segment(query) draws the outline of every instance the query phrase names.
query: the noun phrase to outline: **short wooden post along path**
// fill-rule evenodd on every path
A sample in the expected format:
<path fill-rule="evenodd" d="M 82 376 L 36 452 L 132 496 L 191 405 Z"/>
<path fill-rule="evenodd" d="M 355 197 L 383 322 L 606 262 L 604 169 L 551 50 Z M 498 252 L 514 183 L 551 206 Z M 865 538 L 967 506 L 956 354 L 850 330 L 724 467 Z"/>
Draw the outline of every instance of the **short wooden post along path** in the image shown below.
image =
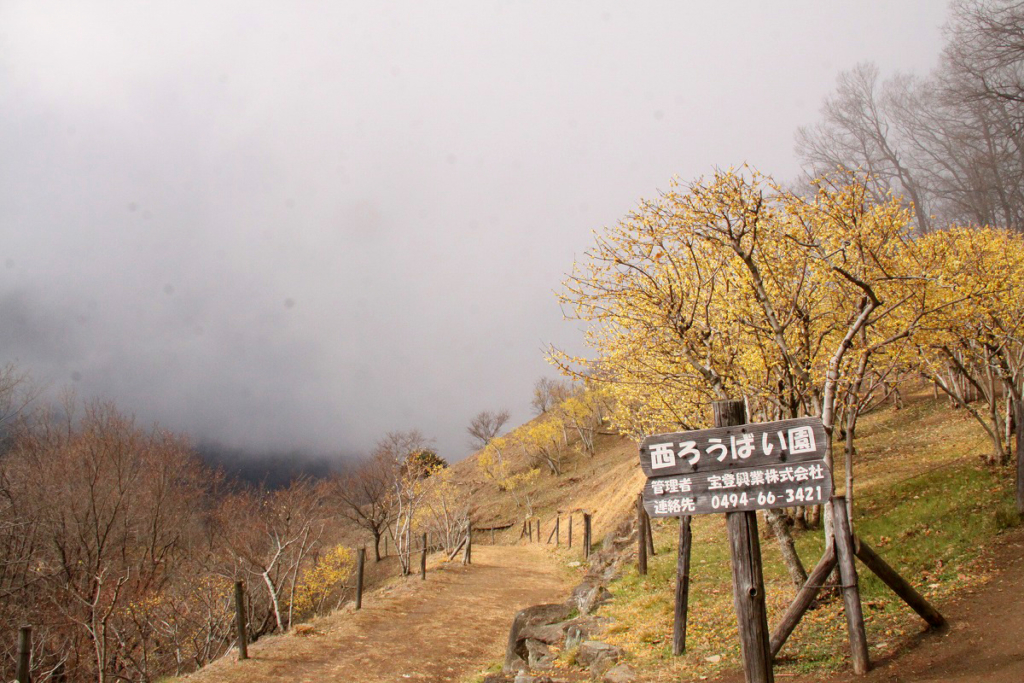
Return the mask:
<path fill-rule="evenodd" d="M 32 642 L 32 626 L 23 626 L 19 628 L 18 647 L 18 656 L 16 672 L 16 681 L 19 683 L 30 683 L 31 658 Z"/>
<path fill-rule="evenodd" d="M 355 605 L 355 609 L 357 610 L 361 609 L 364 580 L 365 557 L 366 553 L 365 548 L 359 548 L 357 556 L 356 596 Z"/>
<path fill-rule="evenodd" d="M 236 629 L 239 661 L 248 659 L 248 654 L 247 650 L 248 640 L 247 628 L 244 595 L 244 585 L 242 581 L 236 581 L 234 588 L 236 615 Z"/>
<path fill-rule="evenodd" d="M 589 513 L 583 512 L 584 530 L 584 558 L 589 559 L 591 552 L 591 516 Z"/>
<path fill-rule="evenodd" d="M 426 569 L 427 553 L 428 549 L 427 542 L 428 539 L 427 534 L 423 534 L 423 546 L 420 560 L 420 564 L 421 580 L 426 580 Z"/>
<path fill-rule="evenodd" d="M 876 574 L 934 628 L 940 628 L 946 623 L 942 615 L 861 540 L 853 535 L 844 497 L 832 497 L 832 474 L 823 458 L 828 441 L 820 418 L 805 418 L 747 425 L 742 401 L 718 401 L 713 403 L 715 429 L 654 435 L 645 439 L 640 448 L 641 465 L 648 477 L 641 499 L 644 512 L 638 511 L 638 560 L 643 574 L 650 545 L 650 517 L 678 517 L 680 521 L 673 651 L 677 656 L 685 651 L 691 546 L 690 515 L 726 512 L 732 562 L 733 590 L 746 682 L 751 683 L 773 683 L 772 662 L 834 569 L 839 566 L 854 673 L 864 674 L 870 666 L 854 556 Z M 820 504 L 831 499 L 836 539 L 829 545 L 773 633 L 768 632 L 761 555 L 755 510 Z"/>

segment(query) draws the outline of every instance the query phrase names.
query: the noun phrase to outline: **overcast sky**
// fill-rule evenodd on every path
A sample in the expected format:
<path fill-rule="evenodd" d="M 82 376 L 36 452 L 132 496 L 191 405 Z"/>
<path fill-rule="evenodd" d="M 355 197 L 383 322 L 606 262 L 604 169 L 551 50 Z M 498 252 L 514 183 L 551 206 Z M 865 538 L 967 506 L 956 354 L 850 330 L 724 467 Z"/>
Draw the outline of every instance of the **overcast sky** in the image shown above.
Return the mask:
<path fill-rule="evenodd" d="M 144 420 L 237 448 L 360 454 L 387 430 L 420 428 L 450 461 L 468 454 L 465 424 L 481 409 L 510 408 L 517 423 L 528 418 L 532 384 L 551 370 L 541 349 L 549 343 L 581 351 L 579 324 L 563 321 L 553 292 L 593 236 L 678 175 L 683 180 L 745 161 L 783 180 L 799 173 L 792 146 L 795 127 L 813 122 L 839 71 L 872 59 L 887 73 L 933 68 L 941 46 L 946 0 L 583 2 L 351 2 L 0 2 L 0 362 L 12 361 L 54 390 L 70 384 L 82 398 L 107 397 Z"/>

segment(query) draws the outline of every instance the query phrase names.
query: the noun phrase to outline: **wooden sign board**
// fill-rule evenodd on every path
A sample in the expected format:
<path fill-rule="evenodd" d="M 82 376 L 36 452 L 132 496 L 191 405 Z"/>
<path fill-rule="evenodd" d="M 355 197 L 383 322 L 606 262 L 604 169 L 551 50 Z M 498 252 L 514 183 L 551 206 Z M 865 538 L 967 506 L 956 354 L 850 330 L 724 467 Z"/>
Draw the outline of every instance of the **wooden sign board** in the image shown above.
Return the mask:
<path fill-rule="evenodd" d="M 791 464 L 781 463 L 713 472 L 705 472 L 648 479 L 643 492 L 644 507 L 651 517 L 675 517 L 679 516 L 814 505 L 828 501 L 833 489 L 831 472 L 822 459 Z"/>
<path fill-rule="evenodd" d="M 645 474 L 650 477 L 713 472 L 773 465 L 803 463 L 822 460 L 825 455 L 826 437 L 820 418 L 799 418 L 795 419 L 685 432 L 659 434 L 645 438 L 640 447 L 640 464 Z"/>
<path fill-rule="evenodd" d="M 641 466 L 649 478 L 644 489 L 644 507 L 652 518 L 813 505 L 825 502 L 832 495 L 832 475 L 824 461 L 826 438 L 820 418 L 795 419 L 686 432 L 661 434 L 645 438 L 640 447 Z"/>

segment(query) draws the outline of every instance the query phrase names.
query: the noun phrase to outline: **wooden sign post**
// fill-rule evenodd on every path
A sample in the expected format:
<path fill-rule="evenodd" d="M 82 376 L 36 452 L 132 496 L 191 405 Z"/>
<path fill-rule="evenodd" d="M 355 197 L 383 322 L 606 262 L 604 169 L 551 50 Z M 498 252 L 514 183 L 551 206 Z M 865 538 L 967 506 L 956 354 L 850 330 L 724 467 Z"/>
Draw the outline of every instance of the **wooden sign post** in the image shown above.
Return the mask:
<path fill-rule="evenodd" d="M 691 537 L 689 519 L 692 514 L 726 513 L 732 559 L 733 593 L 747 683 L 773 683 L 772 650 L 768 625 L 756 510 L 817 504 L 828 500 L 832 493 L 832 475 L 824 459 L 827 441 L 820 418 L 805 418 L 747 425 L 743 401 L 718 401 L 713 403 L 714 429 L 654 435 L 642 441 L 639 461 L 648 478 L 638 505 L 638 565 L 643 574 L 651 546 L 650 517 L 678 517 L 680 522 L 673 652 L 678 655 L 685 651 Z"/>
<path fill-rule="evenodd" d="M 650 517 L 677 517 L 683 514 L 702 514 L 815 505 L 827 501 L 832 494 L 832 476 L 824 460 L 827 439 L 820 418 L 801 418 L 767 423 L 743 424 L 690 432 L 661 434 L 645 438 L 640 447 L 640 465 L 648 477 L 643 494 L 644 505 Z"/>
<path fill-rule="evenodd" d="M 677 564 L 677 578 L 675 598 L 675 609 L 673 633 L 673 654 L 679 656 L 685 652 L 689 583 L 689 567 L 690 563 L 692 538 L 689 516 L 684 515 L 679 517 L 679 534 Z"/>
<path fill-rule="evenodd" d="M 726 512 L 732 562 L 734 604 L 737 618 L 746 683 L 773 683 L 774 679 L 770 649 L 770 643 L 756 512 L 748 510 Z M 730 427 L 746 424 L 745 407 L 743 401 L 718 401 L 713 404 L 715 427 Z"/>
<path fill-rule="evenodd" d="M 726 512 L 732 562 L 734 603 L 737 615 L 746 683 L 773 683 L 772 662 L 834 569 L 839 566 L 853 669 L 856 674 L 865 674 L 870 666 L 854 556 L 870 569 L 934 629 L 946 626 L 944 617 L 858 537 L 854 537 L 844 497 L 832 497 L 832 475 L 824 459 L 827 442 L 820 418 L 805 418 L 747 425 L 742 401 L 718 401 L 713 403 L 715 429 L 654 435 L 641 442 L 640 463 L 648 477 L 641 503 L 650 517 L 679 517 L 680 523 L 673 652 L 677 655 L 685 651 L 691 537 L 689 525 L 690 515 Z M 835 536 L 773 633 L 768 632 L 756 510 L 813 505 L 831 500 Z M 644 515 L 638 514 L 640 558 L 646 560 Z"/>

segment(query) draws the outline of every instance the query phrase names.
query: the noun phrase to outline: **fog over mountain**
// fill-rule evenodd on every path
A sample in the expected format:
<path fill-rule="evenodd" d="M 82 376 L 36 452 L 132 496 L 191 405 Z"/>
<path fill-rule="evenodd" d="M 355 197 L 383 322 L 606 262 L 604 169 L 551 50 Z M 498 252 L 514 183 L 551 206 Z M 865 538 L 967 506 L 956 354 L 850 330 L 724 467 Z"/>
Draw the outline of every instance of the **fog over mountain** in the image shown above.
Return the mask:
<path fill-rule="evenodd" d="M 300 453 L 342 458 L 363 454 L 385 431 L 416 428 L 435 438 L 440 455 L 455 461 L 470 452 L 464 426 L 479 410 L 510 408 L 514 423 L 528 419 L 531 387 L 539 376 L 556 374 L 543 358 L 547 343 L 582 352 L 579 325 L 565 323 L 553 292 L 597 231 L 670 182 L 746 161 L 783 180 L 798 174 L 791 143 L 796 126 L 812 122 L 838 71 L 870 58 L 884 70 L 928 71 L 938 57 L 945 0 L 893 2 L 495 2 L 22 2 L 7 0 L 0 7 L 0 362 L 14 362 L 53 391 L 70 384 L 82 398 L 99 397 L 226 453 Z"/>

